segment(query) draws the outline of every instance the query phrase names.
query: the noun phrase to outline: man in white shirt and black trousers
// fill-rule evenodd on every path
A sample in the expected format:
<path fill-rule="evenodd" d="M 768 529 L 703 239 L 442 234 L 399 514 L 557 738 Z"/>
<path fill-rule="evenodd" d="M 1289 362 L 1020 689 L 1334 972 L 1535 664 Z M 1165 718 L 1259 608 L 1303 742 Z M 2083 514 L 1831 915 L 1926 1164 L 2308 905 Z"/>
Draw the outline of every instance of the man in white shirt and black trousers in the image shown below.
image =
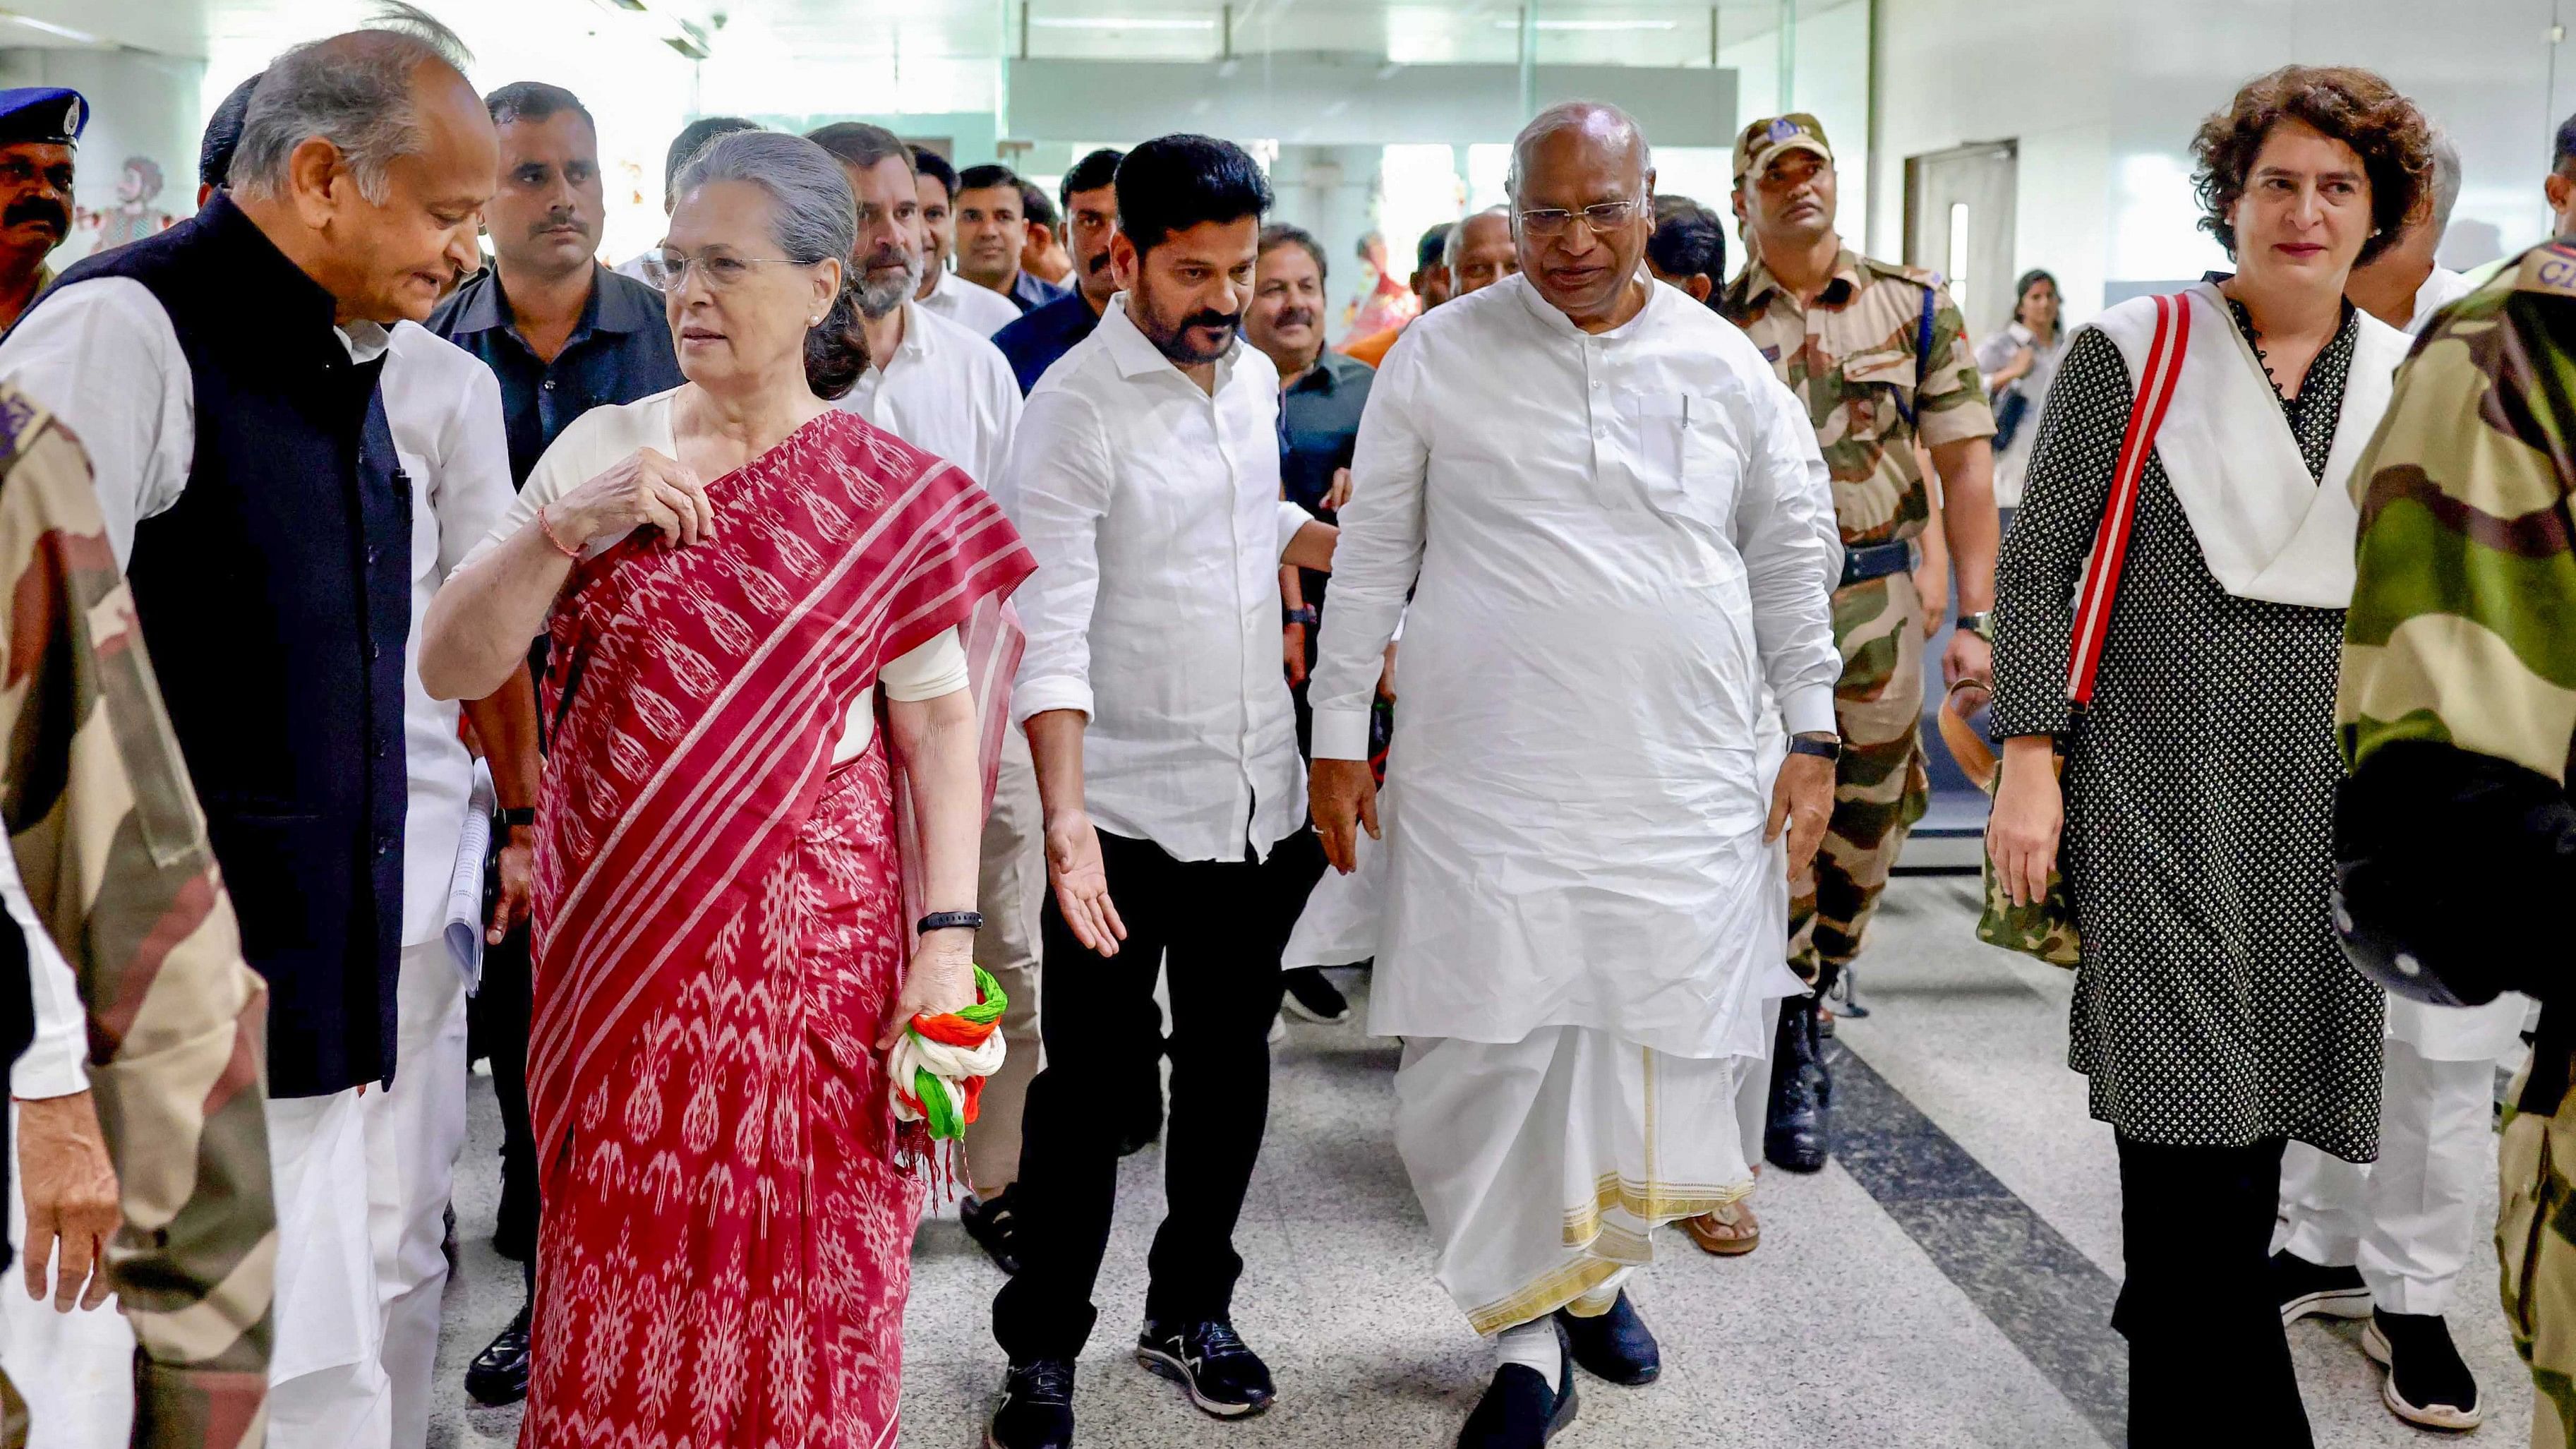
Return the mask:
<path fill-rule="evenodd" d="M 392 1442 L 399 1397 L 381 1360 L 388 1324 L 369 1212 L 385 1130 L 400 1124 L 360 1093 L 395 1082 L 405 959 L 410 782 L 407 643 L 421 560 L 415 557 L 418 497 L 446 443 L 414 433 L 386 396 L 406 367 L 392 329 L 427 317 L 445 286 L 478 261 L 476 225 L 498 170 L 493 127 L 450 35 L 409 24 L 342 35 L 291 51 L 271 66 L 251 100 L 225 191 L 179 227 L 74 266 L 0 344 L 0 374 L 71 425 L 89 451 L 105 526 L 154 641 L 158 678 L 240 925 L 244 956 L 269 981 L 267 1133 L 281 1225 L 268 1441 L 284 1449 L 369 1449 Z M 425 1425 L 427 1355 L 401 1354 L 413 1413 Z M 497 425 L 495 399 L 459 378 L 453 399 Z M 406 1339 L 435 1353 L 435 1290 L 419 1295 L 429 1331 Z"/>
<path fill-rule="evenodd" d="M 1266 1125 L 1269 1027 L 1280 1003 L 1280 950 L 1323 861 L 1307 822 L 1291 707 L 1277 646 L 1277 572 L 1283 564 L 1329 569 L 1335 532 L 1280 497 L 1276 368 L 1238 337 L 1270 190 L 1256 162 L 1229 142 L 1176 134 L 1136 147 L 1119 167 L 1113 265 L 1122 288 L 1093 333 L 1059 360 L 1028 399 L 1005 500 L 1041 567 L 1017 597 L 1029 638 L 1012 704 L 1035 753 L 1052 893 L 1044 912 L 1046 1065 L 1029 1091 L 1018 1192 L 1025 1209 L 1020 1272 L 995 1299 L 995 1333 L 1012 1366 L 989 1441 L 1002 1449 L 1058 1449 L 1071 1443 L 1073 1366 L 1097 1314 L 1090 1300 L 1111 1223 L 1121 1114 L 1105 1106 L 1133 1076 L 1134 1020 L 1165 965 L 1172 1007 L 1167 1213 L 1153 1248 L 1139 1362 L 1182 1384 L 1197 1407 L 1222 1418 L 1260 1413 L 1275 1395 L 1268 1370 L 1231 1328 L 1231 1292 L 1242 1265 L 1230 1241 Z"/>

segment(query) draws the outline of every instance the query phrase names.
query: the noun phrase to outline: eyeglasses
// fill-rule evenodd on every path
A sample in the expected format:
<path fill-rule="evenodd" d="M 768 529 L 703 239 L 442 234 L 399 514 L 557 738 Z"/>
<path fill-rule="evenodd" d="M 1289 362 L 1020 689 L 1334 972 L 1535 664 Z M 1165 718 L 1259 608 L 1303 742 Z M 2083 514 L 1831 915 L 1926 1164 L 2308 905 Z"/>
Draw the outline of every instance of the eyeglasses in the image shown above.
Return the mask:
<path fill-rule="evenodd" d="M 691 270 L 697 270 L 701 279 L 711 291 L 727 290 L 746 279 L 752 266 L 770 264 L 805 265 L 789 258 L 741 258 L 728 253 L 714 252 L 693 258 L 683 253 L 667 251 L 646 254 L 642 261 L 647 280 L 656 288 L 667 292 L 682 286 Z"/>
<path fill-rule="evenodd" d="M 1598 203 L 1578 210 L 1547 208 L 1520 211 L 1517 215 L 1524 232 L 1533 237 L 1554 238 L 1568 234 L 1578 218 L 1592 234 L 1599 235 L 1630 224 L 1638 212 L 1641 204 L 1633 199 Z"/>

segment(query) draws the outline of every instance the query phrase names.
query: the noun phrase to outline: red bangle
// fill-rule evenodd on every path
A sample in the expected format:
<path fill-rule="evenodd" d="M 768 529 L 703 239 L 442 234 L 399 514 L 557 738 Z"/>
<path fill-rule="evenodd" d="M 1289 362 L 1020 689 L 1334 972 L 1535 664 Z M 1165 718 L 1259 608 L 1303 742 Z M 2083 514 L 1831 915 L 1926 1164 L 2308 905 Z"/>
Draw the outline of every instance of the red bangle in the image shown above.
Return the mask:
<path fill-rule="evenodd" d="M 580 550 L 566 544 L 553 530 L 546 516 L 546 507 L 551 505 L 541 505 L 536 514 L 536 520 L 544 537 L 551 546 L 568 559 L 577 561 L 580 557 Z"/>

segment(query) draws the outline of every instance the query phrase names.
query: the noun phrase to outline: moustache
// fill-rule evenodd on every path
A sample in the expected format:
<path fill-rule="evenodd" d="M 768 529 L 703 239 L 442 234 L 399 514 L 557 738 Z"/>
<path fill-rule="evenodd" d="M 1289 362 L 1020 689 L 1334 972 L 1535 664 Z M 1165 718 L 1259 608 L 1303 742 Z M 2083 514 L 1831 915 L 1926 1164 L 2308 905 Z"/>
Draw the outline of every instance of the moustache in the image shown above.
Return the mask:
<path fill-rule="evenodd" d="M 870 253 L 864 264 L 863 271 L 894 267 L 909 267 L 912 263 L 911 255 L 903 249 L 892 245 L 881 245 Z"/>
<path fill-rule="evenodd" d="M 1204 328 L 1231 331 L 1237 328 L 1240 320 L 1239 314 L 1218 312 L 1212 309 L 1204 309 L 1182 320 L 1179 330 L 1185 331 L 1194 328 Z"/>
<path fill-rule="evenodd" d="M 1302 307 L 1284 308 L 1277 314 L 1273 326 L 1282 329 L 1297 327 L 1310 327 L 1316 324 L 1319 316 L 1314 309 Z"/>
<path fill-rule="evenodd" d="M 31 222 L 49 222 L 58 234 L 67 235 L 71 224 L 71 216 L 68 207 L 50 197 L 30 196 L 12 202 L 0 214 L 0 228 L 8 228 Z"/>
<path fill-rule="evenodd" d="M 558 230 L 572 230 L 586 237 L 592 234 L 593 229 L 587 221 L 574 214 L 550 213 L 547 217 L 531 226 L 530 239 L 536 239 Z"/>
<path fill-rule="evenodd" d="M 1085 269 L 1087 273 L 1096 275 L 1108 271 L 1111 264 L 1111 252 L 1105 248 L 1085 261 Z"/>

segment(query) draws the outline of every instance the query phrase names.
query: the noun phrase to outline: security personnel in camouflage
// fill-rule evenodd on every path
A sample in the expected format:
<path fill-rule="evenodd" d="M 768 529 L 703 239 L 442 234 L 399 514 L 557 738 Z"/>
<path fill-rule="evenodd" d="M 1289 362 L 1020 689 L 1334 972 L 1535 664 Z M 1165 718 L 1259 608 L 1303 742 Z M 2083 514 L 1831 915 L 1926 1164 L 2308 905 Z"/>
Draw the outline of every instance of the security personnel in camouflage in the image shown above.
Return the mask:
<path fill-rule="evenodd" d="M 2356 590 L 2347 621 L 2337 714 L 2349 777 L 2338 805 L 2336 924 L 2349 957 L 2396 993 L 2474 1005 L 2516 988 L 2546 1001 L 2534 1056 L 2515 1086 L 2499 1152 L 2502 1195 L 2496 1239 L 2508 1322 L 2536 1385 L 2533 1444 L 2576 1446 L 2576 1092 L 2576 994 L 2567 990 L 2564 941 L 2530 931 L 2532 907 L 2576 893 L 2576 814 L 2565 789 L 2576 736 L 2576 555 L 2569 499 L 2576 490 L 2576 245 L 2539 246 L 2442 314 L 2401 369 L 2382 428 L 2353 474 L 2361 520 Z"/>
<path fill-rule="evenodd" d="M 136 1335 L 134 1446 L 252 1449 L 264 1442 L 276 1234 L 264 1108 L 265 983 L 244 961 L 232 908 L 215 865 L 202 817 L 137 628 L 132 597 L 111 553 L 81 446 L 51 417 L 0 385 L 0 608 L 8 668 L 0 680 L 0 799 L 15 863 L 49 934 L 73 969 L 87 1010 L 91 1089 L 118 1184 L 122 1222 L 107 1250 L 108 1278 Z M 0 1377 L 0 1446 L 23 1446 L 28 1428 L 22 1400 Z"/>
<path fill-rule="evenodd" d="M 1944 667 L 1948 677 L 1991 678 L 1989 627 L 1998 531 L 1992 488 L 1991 413 L 1957 307 L 1928 273 L 1861 257 L 1834 232 L 1835 175 L 1830 144 L 1814 116 L 1793 114 L 1753 122 L 1734 149 L 1735 203 L 1748 222 L 1754 258 L 1724 292 L 1718 309 L 1747 332 L 1807 409 L 1829 469 L 1846 560 L 1832 615 L 1844 665 L 1836 696 L 1842 744 L 1835 812 L 1809 881 L 1792 890 L 1790 964 L 1817 995 L 1784 1003 L 1775 1049 L 1765 1155 L 1784 1169 L 1813 1172 L 1829 1152 L 1816 1005 L 1854 956 L 1907 833 L 1927 807 L 1928 781 L 1917 734 L 1923 701 L 1924 607 L 1913 577 L 1915 544 L 1934 514 L 1915 444 L 1930 448 L 1944 487 L 1943 518 L 1963 612 Z"/>

